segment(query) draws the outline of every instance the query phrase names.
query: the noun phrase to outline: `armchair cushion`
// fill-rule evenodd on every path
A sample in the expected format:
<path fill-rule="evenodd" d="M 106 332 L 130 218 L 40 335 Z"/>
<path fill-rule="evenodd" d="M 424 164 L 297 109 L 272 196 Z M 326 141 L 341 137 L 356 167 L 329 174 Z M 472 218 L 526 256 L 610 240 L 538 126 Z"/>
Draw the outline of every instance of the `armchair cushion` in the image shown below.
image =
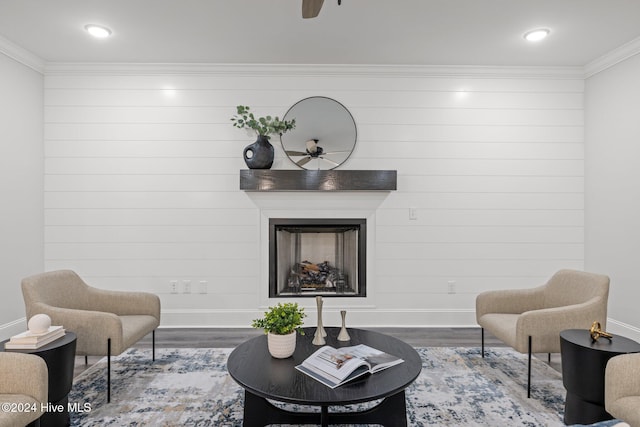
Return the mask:
<path fill-rule="evenodd" d="M 611 415 L 618 419 L 624 420 L 632 426 L 640 426 L 640 353 L 634 353 L 615 356 L 608 361 L 605 373 L 605 408 Z"/>
<path fill-rule="evenodd" d="M 500 313 L 489 313 L 483 316 L 483 325 L 488 330 L 500 340 L 510 346 L 515 348 L 516 342 L 516 327 L 519 316 L 518 314 Z"/>
<path fill-rule="evenodd" d="M 0 426 L 14 426 L 25 425 L 39 418 L 43 413 L 41 404 L 46 404 L 48 393 L 48 371 L 45 361 L 38 356 L 22 353 L 0 352 L 0 403 L 15 403 L 26 404 L 36 411 L 22 411 L 12 412 L 0 411 Z"/>

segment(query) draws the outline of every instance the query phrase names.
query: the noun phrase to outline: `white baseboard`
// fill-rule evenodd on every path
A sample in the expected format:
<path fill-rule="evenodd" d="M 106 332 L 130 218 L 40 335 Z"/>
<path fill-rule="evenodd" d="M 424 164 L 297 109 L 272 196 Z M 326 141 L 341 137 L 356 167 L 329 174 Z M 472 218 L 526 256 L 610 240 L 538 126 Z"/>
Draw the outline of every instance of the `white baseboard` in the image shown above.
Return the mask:
<path fill-rule="evenodd" d="M 27 323 L 26 318 L 23 317 L 14 321 L 0 325 L 0 341 L 2 340 L 9 339 L 10 337 L 20 333 L 26 331 L 27 327 Z"/>
<path fill-rule="evenodd" d="M 608 318 L 607 321 L 607 332 L 610 332 L 615 335 L 620 335 L 629 338 L 638 342 L 640 342 L 640 328 L 618 321 L 614 319 Z"/>

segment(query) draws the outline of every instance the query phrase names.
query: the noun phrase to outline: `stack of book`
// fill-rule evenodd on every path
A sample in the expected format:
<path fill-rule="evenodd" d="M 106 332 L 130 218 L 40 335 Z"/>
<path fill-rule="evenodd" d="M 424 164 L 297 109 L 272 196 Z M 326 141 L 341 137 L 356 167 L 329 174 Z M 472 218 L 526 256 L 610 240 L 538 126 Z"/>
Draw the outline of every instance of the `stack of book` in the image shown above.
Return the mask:
<path fill-rule="evenodd" d="M 62 326 L 50 326 L 47 331 L 40 333 L 34 333 L 27 331 L 11 337 L 9 341 L 5 343 L 5 349 L 37 349 L 62 337 L 65 335 L 65 331 Z"/>

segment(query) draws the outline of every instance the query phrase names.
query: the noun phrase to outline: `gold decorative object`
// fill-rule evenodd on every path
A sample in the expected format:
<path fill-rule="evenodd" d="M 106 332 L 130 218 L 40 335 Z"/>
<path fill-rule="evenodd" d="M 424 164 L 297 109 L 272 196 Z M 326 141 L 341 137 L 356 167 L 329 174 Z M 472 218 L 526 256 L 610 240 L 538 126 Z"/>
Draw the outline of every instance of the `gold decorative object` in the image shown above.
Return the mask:
<path fill-rule="evenodd" d="M 601 325 L 598 321 L 594 321 L 591 326 L 590 330 L 589 330 L 591 337 L 594 342 L 598 340 L 601 337 L 608 338 L 611 342 L 612 338 L 612 335 L 606 332 L 601 329 Z"/>

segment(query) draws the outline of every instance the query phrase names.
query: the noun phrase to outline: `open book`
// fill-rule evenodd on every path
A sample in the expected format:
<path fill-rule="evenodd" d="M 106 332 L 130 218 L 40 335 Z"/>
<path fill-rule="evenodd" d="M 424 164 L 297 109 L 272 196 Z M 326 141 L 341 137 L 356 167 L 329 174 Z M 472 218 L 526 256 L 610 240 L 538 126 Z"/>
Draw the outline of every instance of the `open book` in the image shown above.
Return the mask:
<path fill-rule="evenodd" d="M 334 388 L 365 374 L 369 373 L 373 374 L 387 368 L 405 362 L 401 359 L 363 344 L 338 349 L 328 346 L 322 347 L 295 368 L 330 387 Z"/>

